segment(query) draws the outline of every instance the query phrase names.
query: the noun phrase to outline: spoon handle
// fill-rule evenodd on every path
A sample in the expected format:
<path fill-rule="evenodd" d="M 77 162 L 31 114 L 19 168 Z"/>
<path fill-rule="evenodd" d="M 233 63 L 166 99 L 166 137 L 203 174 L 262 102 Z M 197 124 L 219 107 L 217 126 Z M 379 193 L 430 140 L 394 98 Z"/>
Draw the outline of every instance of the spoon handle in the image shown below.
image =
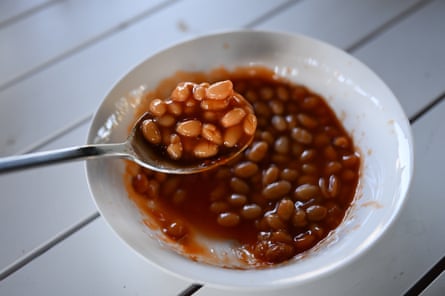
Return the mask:
<path fill-rule="evenodd" d="M 126 143 L 121 143 L 117 144 L 109 144 L 87 145 L 40 152 L 19 155 L 0 158 L 0 174 L 10 172 L 17 170 L 52 164 L 63 162 L 78 160 L 81 160 L 103 156 L 117 156 L 124 157 L 128 156 Z"/>

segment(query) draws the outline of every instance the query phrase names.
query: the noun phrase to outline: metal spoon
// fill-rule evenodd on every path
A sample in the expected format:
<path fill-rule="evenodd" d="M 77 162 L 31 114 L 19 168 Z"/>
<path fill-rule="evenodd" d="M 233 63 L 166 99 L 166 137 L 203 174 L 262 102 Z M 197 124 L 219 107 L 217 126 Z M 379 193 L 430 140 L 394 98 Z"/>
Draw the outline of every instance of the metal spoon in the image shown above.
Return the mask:
<path fill-rule="evenodd" d="M 151 115 L 145 113 L 135 123 L 126 141 L 122 143 L 86 145 L 49 151 L 0 158 L 0 174 L 17 170 L 63 162 L 77 160 L 82 160 L 101 157 L 117 157 L 131 160 L 144 167 L 155 171 L 172 174 L 190 174 L 202 172 L 211 169 L 228 162 L 234 158 L 247 148 L 253 138 L 248 141 L 244 146 L 228 155 L 214 159 L 207 159 L 191 164 L 183 164 L 164 156 L 160 155 L 159 151 L 155 151 L 154 147 L 146 141 L 142 134 L 140 127 L 143 121 Z"/>

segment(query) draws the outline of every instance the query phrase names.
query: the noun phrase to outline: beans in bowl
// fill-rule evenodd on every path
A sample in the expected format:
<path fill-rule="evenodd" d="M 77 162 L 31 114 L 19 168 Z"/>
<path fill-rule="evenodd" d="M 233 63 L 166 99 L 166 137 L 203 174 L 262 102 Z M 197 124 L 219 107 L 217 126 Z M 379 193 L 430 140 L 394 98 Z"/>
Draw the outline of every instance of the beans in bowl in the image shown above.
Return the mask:
<path fill-rule="evenodd" d="M 234 252 L 251 268 L 264 267 L 285 262 L 314 247 L 341 223 L 354 197 L 359 179 L 360 156 L 354 149 L 353 141 L 325 100 L 307 88 L 278 77 L 270 70 L 258 67 L 248 67 L 230 71 L 219 69 L 209 73 L 179 73 L 167 83 L 161 83 L 157 90 L 146 94 L 140 108 L 140 112 L 145 112 L 156 97 L 171 90 L 174 79 L 187 78 L 195 83 L 229 80 L 233 83 L 234 90 L 246 98 L 253 106 L 257 121 L 257 126 L 252 143 L 239 157 L 213 170 L 193 175 L 180 176 L 157 173 L 128 162 L 125 178 L 130 197 L 147 216 L 146 223 L 149 227 L 160 228 L 168 240 L 175 242 L 191 257 L 206 252 L 196 238 L 197 233 L 213 238 L 234 242 Z"/>

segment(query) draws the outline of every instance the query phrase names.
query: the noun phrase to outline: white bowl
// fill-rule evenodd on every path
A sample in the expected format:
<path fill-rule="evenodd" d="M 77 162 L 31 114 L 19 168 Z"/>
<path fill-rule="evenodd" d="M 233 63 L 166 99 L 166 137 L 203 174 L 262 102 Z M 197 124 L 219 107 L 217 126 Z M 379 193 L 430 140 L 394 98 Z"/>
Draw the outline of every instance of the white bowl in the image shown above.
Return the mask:
<path fill-rule="evenodd" d="M 138 95 L 128 96 L 129 92 L 144 85 L 149 89 L 154 88 L 160 80 L 170 76 L 178 70 L 207 71 L 222 65 L 230 69 L 237 66 L 262 65 L 274 70 L 278 74 L 292 81 L 303 84 L 325 97 L 351 135 L 362 154 L 363 162 L 358 192 L 351 209 L 342 223 L 327 239 L 301 259 L 275 267 L 257 270 L 234 270 L 193 261 L 179 254 L 158 240 L 157 234 L 142 223 L 143 216 L 128 197 L 123 182 L 124 162 L 116 159 L 90 160 L 86 165 L 89 184 L 94 200 L 102 216 L 120 238 L 131 248 L 148 261 L 182 278 L 217 287 L 239 289 L 257 289 L 274 288 L 285 285 L 298 285 L 339 269 L 371 247 L 389 227 L 400 212 L 408 191 L 413 172 L 413 149 L 410 125 L 399 103 L 387 86 L 366 66 L 350 55 L 332 46 L 304 36 L 262 31 L 236 31 L 201 37 L 176 45 L 150 57 L 132 70 L 117 83 L 106 97 L 94 117 L 88 139 L 89 143 L 122 141 L 127 137 L 128 126 L 132 122 Z"/>

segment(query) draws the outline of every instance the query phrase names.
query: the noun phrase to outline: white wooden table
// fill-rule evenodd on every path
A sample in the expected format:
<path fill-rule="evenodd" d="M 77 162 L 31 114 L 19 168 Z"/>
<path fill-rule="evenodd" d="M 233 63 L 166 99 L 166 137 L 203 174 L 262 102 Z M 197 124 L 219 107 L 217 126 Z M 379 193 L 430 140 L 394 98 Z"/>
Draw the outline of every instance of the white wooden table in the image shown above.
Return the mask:
<path fill-rule="evenodd" d="M 444 255 L 445 251 L 445 177 L 445 0 L 303 0 L 299 1 L 277 0 L 220 0 L 216 1 L 194 0 L 171 1 L 161 0 L 0 0 L 0 156 L 65 147 L 84 143 L 92 114 L 114 82 L 139 61 L 169 45 L 191 37 L 216 31 L 241 28 L 263 29 L 302 33 L 331 43 L 349 52 L 370 66 L 394 91 L 411 121 L 415 140 L 415 174 L 410 195 L 401 215 L 385 237 L 367 253 L 338 273 L 327 276 L 324 280 L 296 288 L 277 291 L 274 295 L 445 295 Z M 193 284 L 160 271 L 133 253 L 113 234 L 96 210 L 89 193 L 82 162 L 57 165 L 0 175 L 0 295 L 177 295 Z M 227 291 L 204 286 L 195 295 L 227 295 Z M 244 293 L 230 292 L 236 295 L 270 295 L 270 293 Z"/>

